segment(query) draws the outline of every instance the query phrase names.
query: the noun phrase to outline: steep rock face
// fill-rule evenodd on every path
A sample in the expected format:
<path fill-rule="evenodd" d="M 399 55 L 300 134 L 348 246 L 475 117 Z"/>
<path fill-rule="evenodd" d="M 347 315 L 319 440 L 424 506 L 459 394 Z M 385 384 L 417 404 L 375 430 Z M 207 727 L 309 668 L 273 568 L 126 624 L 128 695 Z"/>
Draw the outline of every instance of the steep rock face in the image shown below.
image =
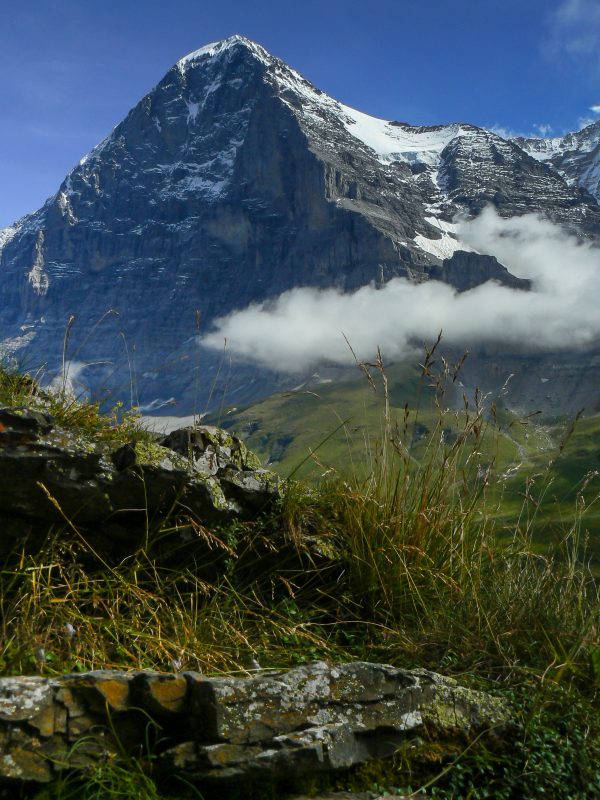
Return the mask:
<path fill-rule="evenodd" d="M 431 278 L 453 284 L 459 291 L 466 291 L 489 280 L 493 280 L 515 289 L 527 290 L 531 288 L 531 284 L 528 280 L 515 277 L 492 256 L 486 256 L 471 252 L 457 251 L 450 258 L 443 261 L 441 266 L 432 268 L 430 272 Z"/>
<path fill-rule="evenodd" d="M 504 140 L 490 132 L 482 130 L 473 130 L 470 136 L 453 139 L 442 154 L 441 179 L 450 198 L 459 205 L 467 207 L 471 213 L 477 214 L 487 205 L 493 205 L 501 215 L 509 217 L 530 212 L 538 212 L 551 219 L 581 229 L 597 233 L 600 216 L 593 205 L 591 215 L 584 196 L 577 188 L 569 186 L 563 177 L 547 165 L 533 158 L 513 142 Z"/>
<path fill-rule="evenodd" d="M 201 411 L 211 398 L 220 400 L 225 386 L 231 399 L 242 403 L 275 388 L 252 368 L 221 369 L 221 357 L 199 350 L 196 335 L 216 317 L 298 286 L 354 288 L 398 276 L 424 281 L 461 248 L 452 219 L 457 212 L 476 213 L 489 202 L 505 215 L 537 210 L 590 234 L 598 230 L 600 207 L 550 167 L 498 136 L 465 124 L 423 128 L 371 118 L 328 97 L 257 45 L 239 36 L 194 52 L 176 64 L 114 131 L 70 172 L 56 194 L 40 210 L 0 233 L 0 337 L 3 353 L 13 353 L 30 368 L 44 364 L 50 375 L 62 365 L 67 321 L 75 315 L 66 340 L 70 375 L 102 396 L 114 395 L 154 408 L 177 397 L 180 411 Z M 444 280 L 461 287 L 465 279 L 444 268 Z M 484 270 L 473 269 L 469 283 L 480 283 Z"/>

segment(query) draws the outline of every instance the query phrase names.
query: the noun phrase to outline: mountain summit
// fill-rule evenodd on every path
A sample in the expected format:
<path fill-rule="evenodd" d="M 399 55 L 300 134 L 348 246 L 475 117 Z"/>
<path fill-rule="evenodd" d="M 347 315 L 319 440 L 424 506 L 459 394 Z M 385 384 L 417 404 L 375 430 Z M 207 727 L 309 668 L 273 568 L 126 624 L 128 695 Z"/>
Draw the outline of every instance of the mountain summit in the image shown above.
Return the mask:
<path fill-rule="evenodd" d="M 0 232 L 0 338 L 2 350 L 32 367 L 44 364 L 50 375 L 62 366 L 66 324 L 72 315 L 65 358 L 71 365 L 70 375 L 102 395 L 109 393 L 153 408 L 176 397 L 181 411 L 201 410 L 223 383 L 238 402 L 259 396 L 271 385 L 255 371 L 236 366 L 234 377 L 220 367 L 220 358 L 198 348 L 198 330 L 207 330 L 214 318 L 298 286 L 335 287 L 346 290 L 400 276 L 416 281 L 441 278 L 461 291 L 491 278 L 526 288 L 491 257 L 470 253 L 459 241 L 452 221 L 458 212 L 472 216 L 491 203 L 504 217 L 535 211 L 588 235 L 599 231 L 600 209 L 587 176 L 598 167 L 598 152 L 574 139 L 573 147 L 589 154 L 585 165 L 569 149 L 542 150 L 529 140 L 508 141 L 491 132 L 466 124 L 422 127 L 376 119 L 332 99 L 257 44 L 239 35 L 204 47 L 180 59 L 114 130 L 70 171 L 54 196 L 39 210 Z"/>

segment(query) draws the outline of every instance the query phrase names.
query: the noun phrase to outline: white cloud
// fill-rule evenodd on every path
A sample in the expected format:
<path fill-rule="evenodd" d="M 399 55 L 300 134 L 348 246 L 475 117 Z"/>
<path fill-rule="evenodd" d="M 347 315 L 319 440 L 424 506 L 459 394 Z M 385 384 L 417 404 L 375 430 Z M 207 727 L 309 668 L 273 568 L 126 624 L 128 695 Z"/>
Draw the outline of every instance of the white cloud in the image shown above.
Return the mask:
<path fill-rule="evenodd" d="M 446 342 L 468 347 L 483 341 L 527 343 L 534 349 L 576 347 L 590 343 L 600 336 L 600 250 L 565 233 L 561 228 L 532 215 L 502 220 L 489 208 L 474 221 L 460 224 L 459 233 L 461 239 L 480 252 L 492 253 L 516 275 L 533 279 L 532 292 L 518 291 L 490 282 L 460 295 L 440 281 L 415 284 L 397 277 L 380 289 L 368 285 L 349 295 L 335 289 L 323 290 L 304 288 L 288 291 L 275 300 L 250 306 L 217 321 L 215 330 L 201 340 L 205 346 L 221 349 L 225 337 L 231 352 L 243 358 L 279 370 L 299 372 L 319 362 L 351 363 L 353 358 L 344 339 L 345 334 L 360 359 L 370 359 L 379 345 L 387 360 L 399 359 L 443 331 Z"/>
<path fill-rule="evenodd" d="M 498 124 L 495 124 L 488 129 L 504 139 L 526 138 L 547 137 L 553 132 L 553 127 L 547 123 L 534 124 L 532 127 L 534 129 L 528 132 L 515 130 Z"/>
<path fill-rule="evenodd" d="M 600 104 L 596 105 L 593 105 L 589 107 L 589 110 L 593 112 L 595 114 L 600 114 Z"/>
<path fill-rule="evenodd" d="M 492 132 L 504 139 L 511 139 L 520 137 L 527 138 L 532 135 L 523 132 L 515 130 L 499 124 L 494 124 L 488 129 Z"/>
<path fill-rule="evenodd" d="M 555 11 L 551 13 L 547 19 L 548 35 L 545 45 L 549 55 L 555 57 L 565 56 L 587 67 L 591 66 L 595 69 L 600 69 L 600 3 L 596 0 L 563 0 Z"/>

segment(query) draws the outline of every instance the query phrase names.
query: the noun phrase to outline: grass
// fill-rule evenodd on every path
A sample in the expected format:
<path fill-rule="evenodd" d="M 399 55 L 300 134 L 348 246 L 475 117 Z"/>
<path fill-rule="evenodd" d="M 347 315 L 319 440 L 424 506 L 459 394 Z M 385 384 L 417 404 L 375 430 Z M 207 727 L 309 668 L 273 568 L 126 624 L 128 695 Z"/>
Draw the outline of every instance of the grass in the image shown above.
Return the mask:
<path fill-rule="evenodd" d="M 76 430 L 94 440 L 123 443 L 131 441 L 147 440 L 152 437 L 141 423 L 141 418 L 135 409 L 125 410 L 121 402 L 115 404 L 109 413 L 101 412 L 102 401 L 92 402 L 79 399 L 69 392 L 63 387 L 57 391 L 47 391 L 41 388 L 36 378 L 18 370 L 18 368 L 0 365 L 0 405 L 16 408 L 22 407 L 33 408 L 50 414 L 58 427 Z"/>
<path fill-rule="evenodd" d="M 373 456 L 385 435 L 382 425 L 383 392 L 380 379 L 371 384 L 362 376 L 355 379 L 276 395 L 247 408 L 233 409 L 221 417 L 212 417 L 211 421 L 238 432 L 253 450 L 285 479 L 291 475 L 317 485 L 328 470 L 342 468 L 349 473 L 366 477 L 372 469 Z M 462 391 L 456 381 L 446 388 L 447 407 L 441 415 L 434 388 L 423 382 L 420 368 L 410 365 L 396 365 L 386 369 L 389 416 L 404 426 L 405 409 L 409 410 L 407 425 L 413 439 L 409 444 L 415 457 L 422 455 L 435 428 L 451 439 L 461 432 L 463 414 L 453 409 L 462 407 Z M 496 469 L 500 471 L 524 460 L 526 465 L 534 465 L 533 457 L 548 445 L 548 434 L 530 421 L 522 419 L 498 407 L 493 437 L 484 437 L 480 443 L 482 448 L 481 460 L 494 461 Z M 313 451 L 317 458 L 306 458 Z"/>
<path fill-rule="evenodd" d="M 105 563 L 73 526 L 52 529 L 41 552 L 13 554 L 0 573 L 0 673 L 53 673 L 102 667 L 200 670 L 207 674 L 246 670 L 253 655 L 265 666 L 283 667 L 318 657 L 340 660 L 358 658 L 432 668 L 510 698 L 514 704 L 516 732 L 512 740 L 458 748 L 454 762 L 440 761 L 431 749 L 352 776 L 359 786 L 427 787 L 428 796 L 447 798 L 591 797 L 600 792 L 600 728 L 597 697 L 600 686 L 600 593 L 589 552 L 588 521 L 593 518 L 599 494 L 592 479 L 577 483 L 574 470 L 589 466 L 577 427 L 564 445 L 547 450 L 548 432 L 537 432 L 478 398 L 460 412 L 447 411 L 445 387 L 454 375 L 448 364 L 436 375 L 432 350 L 421 369 L 425 390 L 413 383 L 412 401 L 424 407 L 402 407 L 381 361 L 367 368 L 370 390 L 379 389 L 379 430 L 359 431 L 360 447 L 350 444 L 345 470 L 340 457 L 316 467 L 327 474 L 316 484 L 291 479 L 278 507 L 256 521 L 210 530 L 178 508 L 152 527 L 143 546 L 118 563 Z M 102 416 L 94 406 L 45 397 L 42 402 L 64 404 L 61 419 L 95 437 L 110 436 L 122 441 L 136 434 L 136 420 Z M 570 474 L 559 503 L 573 506 L 541 549 L 538 536 L 560 474 Z M 2 401 L 26 405 L 39 395 L 29 381 L 9 374 L 0 380 Z M 101 780 L 113 780 L 106 772 L 88 777 L 81 797 L 154 797 L 152 784 L 135 783 L 137 794 L 117 793 L 118 781 L 102 795 L 92 793 Z M 521 458 L 526 443 L 528 468 L 520 488 L 505 472 L 515 453 Z M 303 395 L 277 400 L 297 417 L 313 400 Z M 53 787 L 47 797 L 70 797 Z M 536 456 L 536 441 L 546 449 Z M 344 440 L 351 431 L 341 425 Z"/>

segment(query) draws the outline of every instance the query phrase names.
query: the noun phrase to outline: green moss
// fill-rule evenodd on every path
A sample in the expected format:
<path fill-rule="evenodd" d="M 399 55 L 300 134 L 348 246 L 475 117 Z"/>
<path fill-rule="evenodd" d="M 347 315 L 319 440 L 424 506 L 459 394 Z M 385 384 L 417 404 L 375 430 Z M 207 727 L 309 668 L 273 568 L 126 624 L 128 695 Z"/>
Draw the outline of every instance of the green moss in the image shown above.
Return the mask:
<path fill-rule="evenodd" d="M 455 729 L 458 735 L 466 737 L 476 730 L 479 724 L 480 715 L 488 719 L 493 719 L 499 727 L 506 724 L 512 717 L 512 710 L 505 700 L 480 693 L 470 688 L 455 684 L 444 690 L 440 690 L 434 702 L 422 711 L 423 722 L 435 738 L 435 730 L 441 730 L 446 731 Z"/>
<path fill-rule="evenodd" d="M 231 505 L 225 496 L 218 481 L 213 476 L 208 476 L 201 481 L 206 485 L 210 492 L 212 504 L 218 509 L 223 510 L 227 510 L 231 508 Z"/>
<path fill-rule="evenodd" d="M 172 465 L 173 468 L 187 471 L 189 467 L 189 463 L 187 459 L 168 448 L 162 446 L 150 441 L 140 441 L 132 443 L 139 464 L 150 466 L 159 467 L 166 463 Z"/>

